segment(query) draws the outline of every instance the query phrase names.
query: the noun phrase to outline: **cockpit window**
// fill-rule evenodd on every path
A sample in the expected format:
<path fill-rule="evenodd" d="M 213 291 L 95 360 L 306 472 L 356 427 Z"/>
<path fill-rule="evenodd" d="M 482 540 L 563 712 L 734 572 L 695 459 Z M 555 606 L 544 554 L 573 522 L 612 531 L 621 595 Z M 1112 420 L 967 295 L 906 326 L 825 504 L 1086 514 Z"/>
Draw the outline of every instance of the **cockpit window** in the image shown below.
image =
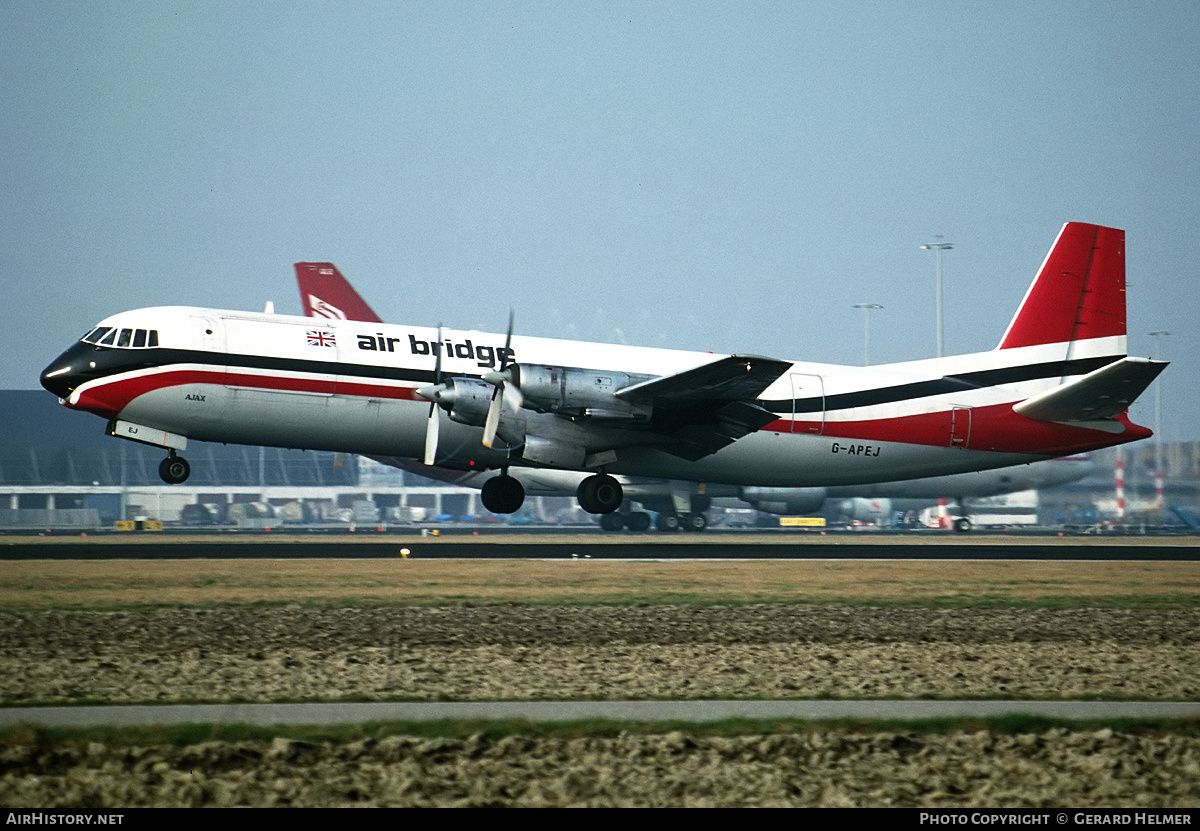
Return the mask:
<path fill-rule="evenodd" d="M 154 348 L 159 346 L 158 330 L 134 329 L 118 329 L 110 327 L 97 327 L 82 338 L 83 342 L 99 346 L 134 348 Z"/>

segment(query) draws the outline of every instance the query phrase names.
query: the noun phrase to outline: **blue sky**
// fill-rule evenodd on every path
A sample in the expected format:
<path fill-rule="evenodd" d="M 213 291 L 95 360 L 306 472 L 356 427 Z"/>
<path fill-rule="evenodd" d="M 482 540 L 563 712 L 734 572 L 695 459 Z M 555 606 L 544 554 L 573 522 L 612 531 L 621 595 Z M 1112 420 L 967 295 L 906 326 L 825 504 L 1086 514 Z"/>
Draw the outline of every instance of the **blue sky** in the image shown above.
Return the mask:
<path fill-rule="evenodd" d="M 1131 353 L 1151 354 L 1150 330 L 1169 330 L 1162 353 L 1176 362 L 1163 377 L 1165 438 L 1200 439 L 1200 310 L 1194 273 L 1200 257 L 1200 4 L 1193 2 L 595 2 L 7 2 L 0 4 L 0 285 L 16 329 L 0 372 L 1 388 L 35 388 L 39 370 L 99 318 L 124 309 L 165 303 L 299 312 L 292 262 L 331 259 L 387 321 L 502 330 L 513 307 L 519 332 L 855 364 L 863 360 L 862 301 L 884 305 L 872 318 L 872 359 L 878 363 L 934 354 L 934 258 L 917 246 L 940 235 L 956 247 L 945 255 L 946 352 L 989 350 L 998 340 L 1063 221 L 1113 225 L 1127 230 Z M 1134 419 L 1153 424 L 1152 394 Z"/>

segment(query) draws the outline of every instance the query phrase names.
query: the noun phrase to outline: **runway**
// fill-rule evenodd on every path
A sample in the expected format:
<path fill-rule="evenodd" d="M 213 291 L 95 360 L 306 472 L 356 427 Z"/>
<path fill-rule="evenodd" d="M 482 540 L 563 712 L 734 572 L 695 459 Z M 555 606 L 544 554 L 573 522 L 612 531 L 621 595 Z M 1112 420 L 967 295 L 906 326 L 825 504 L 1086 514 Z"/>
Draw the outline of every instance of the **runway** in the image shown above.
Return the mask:
<path fill-rule="evenodd" d="M 440 536 L 370 532 L 351 535 L 280 533 L 184 535 L 149 534 L 60 537 L 0 537 L 0 560 L 213 559 L 310 559 L 317 558 L 392 559 L 409 556 L 425 559 L 554 559 L 589 558 L 607 560 L 1030 560 L 1053 561 L 1200 561 L 1200 546 L 1196 537 L 1109 536 L 1067 537 L 985 535 L 964 536 L 835 534 L 739 534 L 606 536 L 591 534 L 461 534 Z"/>
<path fill-rule="evenodd" d="M 36 725 L 41 727 L 164 726 L 191 724 L 241 724 L 257 726 L 338 725 L 373 722 L 494 721 L 566 722 L 597 719 L 636 722 L 682 722 L 701 723 L 734 719 L 761 720 L 783 719 L 809 721 L 856 719 L 885 720 L 920 720 L 940 718 L 995 718 L 1014 715 L 1066 720 L 1153 719 L 1200 719 L 1200 702 L 995 701 L 803 700 L 746 701 L 732 700 L 678 700 L 674 701 L 583 701 L 332 703 L 154 705 L 0 708 L 0 726 Z"/>

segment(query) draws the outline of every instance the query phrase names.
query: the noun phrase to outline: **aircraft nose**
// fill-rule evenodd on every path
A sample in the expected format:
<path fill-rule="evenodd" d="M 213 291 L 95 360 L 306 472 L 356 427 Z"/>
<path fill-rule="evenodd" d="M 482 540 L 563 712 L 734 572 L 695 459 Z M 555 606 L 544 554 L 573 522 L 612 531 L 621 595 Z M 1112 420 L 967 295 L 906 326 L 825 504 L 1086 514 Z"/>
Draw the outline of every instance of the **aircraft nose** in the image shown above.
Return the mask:
<path fill-rule="evenodd" d="M 76 344 L 63 353 L 41 372 L 39 380 L 42 386 L 62 399 L 67 399 L 78 386 L 95 374 L 96 366 L 93 350 L 85 344 Z"/>
<path fill-rule="evenodd" d="M 60 358 L 43 370 L 40 376 L 40 382 L 43 387 L 60 398 L 67 399 L 74 387 L 72 382 L 76 376 L 71 364 L 64 361 Z"/>

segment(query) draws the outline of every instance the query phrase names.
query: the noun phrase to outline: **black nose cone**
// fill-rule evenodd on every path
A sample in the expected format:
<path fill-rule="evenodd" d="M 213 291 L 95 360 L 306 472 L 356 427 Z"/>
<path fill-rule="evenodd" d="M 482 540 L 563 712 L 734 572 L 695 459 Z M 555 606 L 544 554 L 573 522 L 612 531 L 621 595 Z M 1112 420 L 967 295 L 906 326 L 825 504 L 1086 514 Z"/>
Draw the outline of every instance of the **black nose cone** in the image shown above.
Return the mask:
<path fill-rule="evenodd" d="M 43 387 L 63 399 L 68 398 L 75 388 L 91 375 L 88 371 L 88 355 L 93 351 L 89 344 L 77 343 L 67 350 L 41 372 L 40 382 Z"/>
<path fill-rule="evenodd" d="M 64 363 L 60 360 L 54 362 L 43 371 L 40 376 L 40 382 L 43 387 L 60 398 L 66 399 L 70 394 L 72 388 L 70 383 L 73 375 L 71 364 Z"/>

